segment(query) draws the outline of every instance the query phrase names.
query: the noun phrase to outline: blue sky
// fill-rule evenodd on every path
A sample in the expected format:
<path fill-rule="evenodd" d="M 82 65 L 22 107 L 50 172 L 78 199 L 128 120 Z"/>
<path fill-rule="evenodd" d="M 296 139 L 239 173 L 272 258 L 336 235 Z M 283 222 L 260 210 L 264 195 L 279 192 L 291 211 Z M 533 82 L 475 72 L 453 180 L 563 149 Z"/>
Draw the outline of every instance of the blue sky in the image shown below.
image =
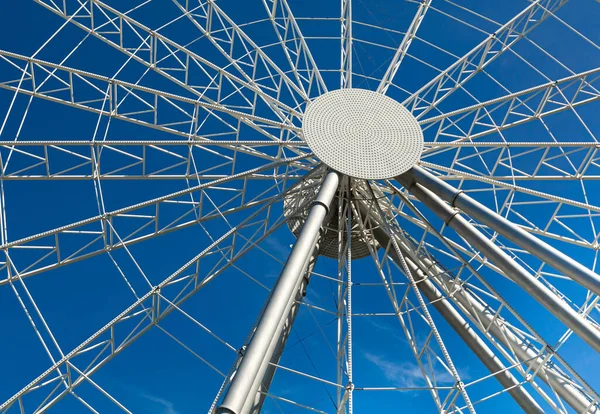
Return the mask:
<path fill-rule="evenodd" d="M 223 379 L 217 372 L 155 327 L 95 374 L 93 380 L 135 413 L 180 414 L 207 410 Z M 109 256 L 100 255 L 28 278 L 25 283 L 64 354 L 79 344 L 136 300 Z M 184 304 L 184 310 L 234 347 L 241 346 L 267 295 L 267 290 L 246 275 L 271 288 L 295 238 L 284 225 L 260 245 L 272 254 L 251 253 L 239 260 L 239 269 L 230 268 Z M 15 240 L 99 214 L 93 181 L 4 181 L 8 239 Z M 97 119 L 99 115 L 45 101 L 18 95 L 0 140 L 89 140 L 97 127 L 111 139 L 178 139 L 171 134 L 116 120 Z M 399 323 L 392 317 L 355 317 L 354 322 L 354 376 L 356 386 L 418 387 L 423 384 Z M 144 274 L 123 249 L 113 252 L 113 258 L 140 294 L 148 290 L 144 275 L 155 286 L 244 217 L 238 213 L 227 222 L 219 218 L 202 227 L 193 226 L 131 246 L 130 251 Z M 0 341 L 3 374 L 0 378 L 0 403 L 52 365 L 10 286 L 0 286 L 0 331 L 5 333 Z M 281 364 L 335 381 L 335 364 L 330 347 L 335 343 L 336 324 L 331 313 L 302 307 Z M 0 49 L 31 56 L 64 21 L 30 0 L 4 5 L 0 14 Z M 321 70 L 339 68 L 339 25 L 333 20 L 314 22 L 301 17 L 339 17 L 339 2 L 288 0 Z M 530 37 L 576 73 L 597 67 L 600 52 L 554 20 L 549 18 Z M 356 24 L 354 55 L 354 72 L 379 79 L 403 35 Z M 179 312 L 172 313 L 160 325 L 222 373 L 227 373 L 237 355 Z M 549 343 L 555 343 L 566 329 L 514 284 L 485 268 L 482 274 Z M 189 187 L 185 180 L 115 181 L 101 182 L 107 212 Z M 460 24 L 435 11 L 429 12 L 418 34 L 424 39 L 461 57 L 486 36 Z M 419 59 L 443 69 L 455 59 L 420 41 L 415 41 L 394 82 L 412 92 L 437 74 Z M 336 389 L 287 372 L 278 372 L 272 387 L 273 393 L 332 413 Z M 435 408 L 428 392 L 355 391 L 355 412 L 399 410 L 433 412 Z M 416 4 L 405 2 L 354 0 L 354 18 L 360 22 L 403 32 L 414 15 Z M 588 141 L 600 133 L 597 102 L 579 108 L 577 115 L 570 111 L 548 117 L 547 124 L 557 140 Z M 380 280 L 369 258 L 354 262 L 354 312 L 394 312 L 383 288 L 365 285 Z M 96 39 L 89 37 L 65 65 L 111 77 L 127 60 L 125 55 Z M 547 81 L 508 52 L 491 65 L 487 71 L 512 92 Z M 435 312 L 431 311 L 461 377 L 467 382 L 488 374 L 485 368 Z M 600 43 L 600 4 L 592 0 L 570 1 L 557 15 L 595 42 Z M 593 388 L 600 389 L 599 358 L 581 341 L 572 337 L 560 352 Z M 37 55 L 41 59 L 59 63 L 86 34 L 69 24 Z M 459 3 L 495 21 L 504 23 L 529 3 L 519 0 L 501 2 L 467 0 Z M 260 0 L 221 0 L 218 5 L 240 25 L 265 18 L 266 14 Z M 154 0 L 131 16 L 151 28 L 158 28 L 179 14 L 170 0 Z M 307 302 L 330 311 L 335 308 L 336 287 L 330 280 L 315 276 L 308 289 Z M 544 56 L 532 45 L 523 41 L 515 49 L 551 79 L 560 79 L 570 73 Z M 527 187 L 585 202 L 581 188 L 569 181 L 524 182 Z M 508 130 L 505 137 L 516 141 L 551 140 L 538 122 Z M 482 101 L 506 94 L 482 75 L 467 83 L 468 91 Z M 76 390 L 100 412 L 118 412 L 116 406 L 87 382 Z M 199 36 L 192 25 L 183 21 L 161 32 L 183 45 Z M 191 97 L 189 92 L 151 72 L 140 82 L 145 86 Z M 470 16 L 445 1 L 432 2 L 440 8 L 468 20 L 487 33 L 498 29 L 492 22 Z M 242 27 L 260 45 L 276 41 L 269 21 Z M 516 412 L 519 407 L 505 394 L 481 405 L 480 412 Z M 594 264 L 594 251 L 570 244 L 550 241 L 591 268 Z M 49 412 L 66 413 L 87 412 L 83 405 L 70 395 Z M 209 60 L 222 64 L 224 58 L 207 43 L 198 42 L 189 47 Z M 438 108 L 445 112 L 475 103 L 459 91 Z M 117 78 L 134 83 L 145 69 L 137 62 L 129 62 Z M 570 282 L 551 280 L 578 303 L 583 301 L 583 291 Z M 595 181 L 586 183 L 588 203 L 600 206 L 600 189 Z M 335 277 L 336 262 L 322 257 L 315 272 Z M 473 388 L 473 395 L 483 396 L 501 388 L 493 379 Z M 298 408 L 268 400 L 264 413 L 293 412 Z M 0 114 L 3 120 L 14 93 L 0 89 Z M 535 220 L 541 220 L 551 207 L 522 207 Z M 339 87 L 339 73 L 323 71 L 329 90 Z M 377 83 L 355 75 L 354 87 L 376 89 Z M 195 158 L 203 167 L 217 163 L 217 158 L 200 152 Z M 574 229 L 590 237 L 589 221 L 572 220 Z M 123 12 L 137 1 L 106 1 Z M 243 158 L 236 172 L 259 165 L 259 161 Z M 439 365 L 434 368 L 440 382 L 451 384 L 448 374 Z M 392 87 L 388 95 L 401 102 L 408 95 Z M 266 48 L 278 64 L 284 58 L 276 47 Z M 482 201 L 492 204 L 490 193 L 472 193 Z M 17 264 L 31 252 L 18 250 L 13 257 Z M 418 343 L 428 332 L 423 325 L 416 326 Z M 538 261 L 524 254 L 521 260 L 535 268 Z M 210 193 L 216 202 L 229 196 L 224 192 Z M 253 191 L 267 188 L 269 183 L 255 181 Z M 27 302 L 26 291 L 17 284 L 17 295 Z M 249 129 L 243 139 L 262 139 Z M 408 232 L 415 230 L 407 221 L 400 222 Z M 15 156 L 13 168 L 26 161 Z M 274 207 L 274 213 L 281 214 L 281 202 Z M 450 269 L 457 263 L 441 259 Z M 386 45 L 392 48 L 375 47 L 368 42 Z M 0 65 L 0 80 L 7 74 Z M 442 155 L 437 162 L 452 161 Z M 444 232 L 457 241 L 456 234 Z M 516 201 L 528 198 L 517 194 Z M 394 280 L 403 280 L 397 271 Z"/>

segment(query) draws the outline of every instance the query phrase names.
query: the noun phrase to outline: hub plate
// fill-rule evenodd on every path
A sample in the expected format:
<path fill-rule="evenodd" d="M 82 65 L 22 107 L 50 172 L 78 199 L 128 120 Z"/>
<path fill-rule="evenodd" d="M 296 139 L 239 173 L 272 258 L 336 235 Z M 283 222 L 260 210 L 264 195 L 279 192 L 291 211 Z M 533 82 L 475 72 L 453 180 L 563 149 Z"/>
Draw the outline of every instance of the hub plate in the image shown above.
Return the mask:
<path fill-rule="evenodd" d="M 340 89 L 323 94 L 309 104 L 303 118 L 302 129 L 305 141 L 318 158 L 328 166 L 339 172 L 352 177 L 366 179 L 385 179 L 394 177 L 408 170 L 418 162 L 423 148 L 423 133 L 417 120 L 402 104 L 380 93 L 362 89 Z"/>

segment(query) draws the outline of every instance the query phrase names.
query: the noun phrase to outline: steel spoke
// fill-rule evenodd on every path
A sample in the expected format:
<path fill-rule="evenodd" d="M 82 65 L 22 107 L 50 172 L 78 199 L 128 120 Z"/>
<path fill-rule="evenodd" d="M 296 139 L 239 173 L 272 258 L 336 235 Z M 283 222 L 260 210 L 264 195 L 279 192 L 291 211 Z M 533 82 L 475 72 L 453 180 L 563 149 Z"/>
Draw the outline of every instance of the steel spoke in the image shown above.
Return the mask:
<path fill-rule="evenodd" d="M 565 4 L 568 0 L 536 0 L 495 32 L 491 34 L 482 42 L 417 91 L 402 103 L 420 118 L 435 108 L 447 97 L 459 88 L 517 42 L 545 20 L 555 11 Z"/>

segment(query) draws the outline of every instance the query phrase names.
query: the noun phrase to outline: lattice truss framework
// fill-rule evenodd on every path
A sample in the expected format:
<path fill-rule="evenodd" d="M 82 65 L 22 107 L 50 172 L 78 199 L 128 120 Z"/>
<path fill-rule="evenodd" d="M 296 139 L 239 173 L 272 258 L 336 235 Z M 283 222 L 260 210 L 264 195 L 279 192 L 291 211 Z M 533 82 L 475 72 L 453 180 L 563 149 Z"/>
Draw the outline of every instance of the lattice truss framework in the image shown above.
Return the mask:
<path fill-rule="evenodd" d="M 337 257 L 312 257 L 251 412 L 368 412 L 409 407 L 422 412 L 489 412 L 495 405 L 507 412 L 600 412 L 598 293 L 597 286 L 572 277 L 459 205 L 458 198 L 473 200 L 596 273 L 600 238 L 600 122 L 600 36 L 593 28 L 600 15 L 600 3 L 593 0 L 513 0 L 491 10 L 472 0 L 369 1 L 215 0 L 27 0 L 2 13 L 0 44 L 0 280 L 0 328 L 8 339 L 0 346 L 5 372 L 0 380 L 0 412 L 147 412 L 150 406 L 168 412 L 205 409 L 215 413 L 227 393 L 294 242 L 288 221 L 305 216 L 328 171 L 302 139 L 302 117 L 310 101 L 331 90 L 354 87 L 378 91 L 402 103 L 418 120 L 426 141 L 415 179 L 363 180 L 341 177 L 323 240 L 337 240 Z M 445 183 L 455 188 L 454 199 L 443 200 L 434 189 Z M 39 25 L 27 35 L 26 23 Z M 561 303 L 558 312 L 546 303 Z M 359 250 L 368 257 L 353 260 Z"/>

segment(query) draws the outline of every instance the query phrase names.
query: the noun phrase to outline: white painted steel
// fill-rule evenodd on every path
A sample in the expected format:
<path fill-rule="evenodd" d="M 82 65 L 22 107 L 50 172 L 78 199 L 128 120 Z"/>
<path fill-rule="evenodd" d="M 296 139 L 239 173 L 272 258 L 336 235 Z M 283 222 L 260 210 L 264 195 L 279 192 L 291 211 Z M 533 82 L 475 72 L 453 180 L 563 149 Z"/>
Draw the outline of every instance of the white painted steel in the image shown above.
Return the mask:
<path fill-rule="evenodd" d="M 361 89 L 339 89 L 322 95 L 309 104 L 302 122 L 302 134 L 310 148 L 325 164 L 342 173 L 356 178 L 369 179 L 391 178 L 406 171 L 417 163 L 423 149 L 423 134 L 417 121 L 407 109 L 393 99 L 372 91 Z"/>
<path fill-rule="evenodd" d="M 404 176 L 399 176 L 400 182 L 439 217 L 447 225 L 452 228 L 466 240 L 472 244 L 497 266 L 502 270 L 507 277 L 514 281 L 568 327 L 574 331 L 596 351 L 600 353 L 600 331 L 597 326 L 575 310 L 562 298 L 557 295 L 532 275 L 518 263 L 514 261 L 501 249 L 491 241 L 456 211 L 447 206 L 443 201 L 432 192 L 426 188 Z"/>
<path fill-rule="evenodd" d="M 600 349 L 598 252 L 599 237 L 600 132 L 593 116 L 600 105 L 600 37 L 580 22 L 593 20 L 600 3 L 555 0 L 505 1 L 491 12 L 453 0 L 381 1 L 380 8 L 368 1 L 310 2 L 267 0 L 248 2 L 183 1 L 34 0 L 39 16 L 18 2 L 0 9 L 0 20 L 20 9 L 24 24 L 10 25 L 0 55 L 0 284 L 3 312 L 9 325 L 20 318 L 33 328 L 35 342 L 5 368 L 26 371 L 41 354 L 51 366 L 25 385 L 7 383 L 16 393 L 0 405 L 0 413 L 64 411 L 63 397 L 91 412 L 104 412 L 106 403 L 120 412 L 140 412 L 119 399 L 96 372 L 153 329 L 201 363 L 192 367 L 196 379 L 216 375 L 210 412 L 249 413 L 302 410 L 341 414 L 364 411 L 365 393 L 408 392 L 416 398 L 422 390 L 434 412 L 486 412 L 497 400 L 530 413 L 600 412 L 600 396 L 579 372 L 581 360 L 564 360 L 563 350 L 595 363 Z M 71 306 L 84 298 L 80 319 L 97 307 L 93 293 L 69 290 L 77 285 L 60 277 L 80 266 L 79 280 L 91 287 L 95 272 L 84 271 L 91 261 L 107 261 L 133 299 L 110 315 L 114 318 L 69 352 L 55 315 L 45 315 L 49 305 Z M 196 316 L 190 298 L 226 271 L 247 279 L 270 297 L 244 342 L 225 326 L 211 327 L 213 314 Z M 146 269 L 144 247 L 166 240 L 165 253 L 178 241 L 192 247 L 185 235 L 196 227 L 206 237 L 178 271 L 158 276 Z M 393 361 L 382 361 L 365 376 L 361 317 L 382 337 Z M 226 356 L 173 331 L 163 320 L 173 312 L 225 349 Z M 397 362 L 418 374 L 410 385 L 367 383 L 381 367 Z M 93 201 L 65 207 L 63 217 L 49 217 L 45 209 L 63 201 L 55 192 L 87 185 Z M 518 313 L 537 301 L 570 327 L 557 333 Z M 316 365 L 294 366 L 281 354 L 298 344 L 312 363 L 315 356 L 306 339 L 322 338 Z M 27 185 L 49 192 L 34 215 L 14 206 L 28 195 Z M 510 283 L 512 279 L 529 293 L 529 304 L 502 297 L 496 283 Z M 295 318 L 305 310 L 314 322 L 312 334 L 290 342 Z M 364 289 L 382 288 L 392 311 L 380 311 L 381 302 L 364 304 Z M 37 283 L 55 283 L 72 296 L 46 301 Z M 311 275 L 330 285 L 326 295 L 303 298 Z M 228 311 L 258 304 L 254 295 L 228 302 L 237 284 L 222 299 Z M 298 239 L 286 262 L 286 247 L 274 232 L 287 227 Z M 152 179 L 156 193 L 123 204 L 113 203 L 144 189 Z M 387 180 L 412 171 L 419 184 L 404 182 L 414 195 Z M 327 166 L 336 172 L 329 174 L 328 200 L 315 200 Z M 462 369 L 477 357 L 489 371 L 477 376 Z M 323 396 L 304 395 L 303 379 L 323 386 Z M 285 374 L 297 379 L 290 395 L 277 394 Z M 447 323 L 465 343 L 448 343 L 440 324 Z M 460 41 L 437 36 L 453 24 L 460 29 Z M 285 269 L 275 289 L 264 268 Z M 26 25 L 47 13 L 43 33 Z M 384 317 L 400 323 L 398 334 L 380 323 Z M 477 228 L 451 208 L 457 207 L 484 226 Z M 64 117 L 61 131 L 48 115 Z M 313 271 L 316 255 L 326 272 Z M 411 352 L 395 352 L 396 339 Z M 474 353 L 456 352 L 456 345 L 470 348 Z M 489 271 L 507 277 L 489 280 Z M 23 36 L 34 49 L 23 50 Z"/>
<path fill-rule="evenodd" d="M 407 172 L 406 176 L 425 186 L 452 206 L 458 208 L 475 219 L 501 234 L 505 237 L 572 279 L 597 295 L 600 295 L 600 276 L 596 273 L 547 243 L 524 230 L 459 190 L 444 182 L 420 167 L 417 166 Z"/>
<path fill-rule="evenodd" d="M 279 337 L 282 332 L 299 288 L 302 283 L 312 253 L 317 243 L 323 225 L 329 211 L 329 207 L 337 191 L 340 177 L 337 172 L 329 172 L 324 178 L 321 189 L 312 204 L 311 210 L 277 282 L 270 297 L 260 321 L 245 352 L 222 402 L 216 413 L 247 414 L 252 407 L 249 398 L 254 399 L 262 381 L 277 344 L 274 339 Z"/>
<path fill-rule="evenodd" d="M 410 250 L 402 241 L 398 240 L 398 244 L 413 278 L 417 281 L 419 288 L 436 309 L 489 370 L 506 389 L 526 413 L 543 413 L 544 411 L 528 392 L 520 386 L 519 382 L 487 345 L 477 334 L 469 324 L 443 295 L 439 290 L 428 278 L 427 273 L 422 269 L 428 269 L 432 267 L 432 263 L 423 265 L 411 258 L 409 254 Z M 391 236 L 380 228 L 372 230 L 376 238 L 381 245 L 389 245 Z M 395 250 L 390 250 L 388 254 L 392 257 L 397 266 L 401 267 L 402 261 Z"/>

